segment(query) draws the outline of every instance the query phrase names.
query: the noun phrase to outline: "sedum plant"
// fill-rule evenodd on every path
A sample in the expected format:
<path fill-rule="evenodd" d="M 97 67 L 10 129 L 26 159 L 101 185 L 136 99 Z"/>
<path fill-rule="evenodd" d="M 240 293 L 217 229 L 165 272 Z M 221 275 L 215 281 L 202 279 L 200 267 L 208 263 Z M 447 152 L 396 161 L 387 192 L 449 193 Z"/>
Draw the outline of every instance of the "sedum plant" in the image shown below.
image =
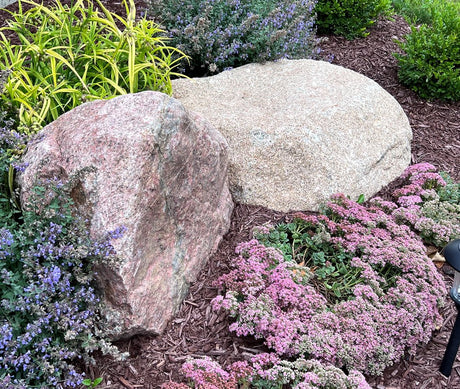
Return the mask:
<path fill-rule="evenodd" d="M 126 18 L 109 12 L 99 0 L 95 0 L 97 10 L 91 0 L 75 0 L 70 7 L 62 4 L 58 0 L 48 7 L 30 0 L 19 0 L 19 12 L 13 12 L 7 26 L 0 29 L 0 70 L 10 70 L 10 74 L 1 98 L 11 104 L 18 112 L 23 131 L 34 132 L 57 117 L 84 102 L 96 99 L 108 99 L 120 94 L 131 93 L 148 89 L 171 93 L 170 77 L 174 75 L 173 68 L 183 56 L 179 51 L 169 46 L 162 30 L 152 21 L 145 18 L 136 21 L 136 8 L 133 0 L 123 0 L 127 14 Z M 5 35 L 6 31 L 15 34 L 20 43 L 14 43 Z M 26 11 L 22 8 L 23 3 L 33 6 Z"/>
<path fill-rule="evenodd" d="M 330 388 L 341 389 L 370 389 L 370 387 L 361 373 L 355 370 L 351 370 L 347 375 L 340 369 L 336 367 L 313 359 L 307 360 L 300 358 L 292 361 L 284 360 L 275 354 L 264 353 L 253 357 L 251 361 L 253 369 L 252 383 L 255 388 L 277 389 L 282 388 L 286 385 L 296 389 L 326 389 Z"/>
<path fill-rule="evenodd" d="M 263 353 L 253 357 L 250 362 L 245 361 L 233 362 L 228 369 L 224 369 L 216 362 L 207 357 L 199 359 L 192 359 L 184 363 L 181 370 L 189 381 L 189 385 L 171 382 L 162 386 L 163 389 L 186 389 L 190 387 L 199 388 L 226 389 L 249 388 L 279 389 L 287 386 L 294 389 L 370 389 L 363 375 L 356 371 L 352 371 L 347 375 L 341 370 L 334 366 L 323 364 L 316 360 L 299 359 L 292 361 L 283 360 L 275 354 Z"/>
<path fill-rule="evenodd" d="M 445 289 L 444 282 L 426 253 L 422 240 L 405 225 L 398 224 L 392 216 L 386 212 L 387 204 L 381 200 L 368 208 L 341 195 L 334 195 L 320 215 L 297 214 L 291 222 L 296 227 L 287 229 L 283 226 L 262 228 L 256 232 L 255 239 L 237 246 L 237 255 L 232 264 L 232 271 L 219 279 L 218 284 L 227 291 L 213 300 L 213 308 L 226 310 L 234 320 L 229 329 L 239 336 L 253 336 L 264 340 L 265 344 L 282 358 L 313 358 L 349 371 L 354 369 L 374 375 L 382 373 L 384 369 L 399 360 L 406 352 L 414 353 L 418 345 L 429 340 L 432 332 L 440 323 L 439 307 L 443 304 Z M 275 231 L 288 234 L 287 238 L 277 239 Z M 339 287 L 344 283 L 349 283 L 349 291 Z"/>
<path fill-rule="evenodd" d="M 411 166 L 404 171 L 403 176 L 406 180 L 406 185 L 394 191 L 393 195 L 399 207 L 394 207 L 392 214 L 399 223 L 407 224 L 421 236 L 426 243 L 441 247 L 445 246 L 450 240 L 460 238 L 460 184 L 455 182 L 445 173 L 439 174 L 433 165 L 426 163 Z"/>
<path fill-rule="evenodd" d="M 168 31 L 171 43 L 189 56 L 189 62 L 182 62 L 183 70 L 186 74 L 199 76 L 217 73 L 229 68 L 255 62 L 261 62 L 283 58 L 311 58 L 315 53 L 314 8 L 315 0 L 286 0 L 281 2 L 273 0 L 188 0 L 184 1 L 174 0 L 150 0 L 149 15 Z"/>
<path fill-rule="evenodd" d="M 214 310 L 225 310 L 234 319 L 229 329 L 239 336 L 252 336 L 263 340 L 272 352 L 258 355 L 250 361 L 237 362 L 225 369 L 210 359 L 193 359 L 184 364 L 182 370 L 190 384 L 168 383 L 165 389 L 185 389 L 189 387 L 207 387 L 227 389 L 246 388 L 276 388 L 289 387 L 307 389 L 319 388 L 368 389 L 369 385 L 361 373 L 376 375 L 408 353 L 414 353 L 418 345 L 428 341 L 432 332 L 441 322 L 439 309 L 443 304 L 445 289 L 444 282 L 426 253 L 425 247 L 417 232 L 429 243 L 443 244 L 460 236 L 459 212 L 460 186 L 445 174 L 438 174 L 432 165 L 425 163 L 411 166 L 403 173 L 406 183 L 394 192 L 395 202 L 374 198 L 365 205 L 361 197 L 357 203 L 340 194 L 333 196 L 319 215 L 294 214 L 290 221 L 276 226 L 267 225 L 254 228 L 254 239 L 240 244 L 236 250 L 237 256 L 231 264 L 232 270 L 216 282 L 225 292 L 211 301 Z"/>

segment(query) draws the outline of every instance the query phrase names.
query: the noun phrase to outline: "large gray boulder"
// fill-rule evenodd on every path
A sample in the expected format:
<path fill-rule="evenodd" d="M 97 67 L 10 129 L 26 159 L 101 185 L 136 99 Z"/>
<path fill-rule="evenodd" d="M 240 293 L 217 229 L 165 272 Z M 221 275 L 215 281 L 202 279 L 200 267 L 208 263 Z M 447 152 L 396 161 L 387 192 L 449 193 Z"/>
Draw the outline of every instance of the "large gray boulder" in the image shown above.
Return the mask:
<path fill-rule="evenodd" d="M 296 210 L 316 210 L 331 194 L 342 192 L 356 199 L 362 193 L 367 198 L 400 175 L 410 162 L 410 144 L 412 133 L 407 117 L 395 99 L 374 81 L 353 71 L 321 61 L 307 60 L 285 60 L 273 63 L 247 65 L 207 78 L 173 80 L 174 94 L 187 108 L 203 115 L 222 133 L 229 143 L 229 169 L 230 189 L 235 201 L 263 206 L 281 211 Z"/>
<path fill-rule="evenodd" d="M 159 92 L 144 92 L 119 97 L 106 101 L 96 101 L 84 104 L 63 115 L 43 129 L 36 141 L 30 143 L 23 160 L 30 165 L 19 179 L 22 201 L 27 203 L 27 196 L 37 179 L 55 177 L 64 179 L 81 173 L 74 187 L 73 196 L 79 213 L 89 220 L 91 235 L 96 237 L 124 225 L 127 229 L 123 237 L 112 242 L 123 261 L 119 269 L 104 267 L 97 270 L 104 287 L 107 302 L 121 317 L 124 336 L 142 333 L 160 333 L 179 306 L 186 293 L 189 283 L 194 280 L 208 258 L 216 249 L 223 235 L 228 229 L 233 205 L 227 182 L 227 144 L 223 137 L 198 115 L 189 112 L 176 100 Z"/>

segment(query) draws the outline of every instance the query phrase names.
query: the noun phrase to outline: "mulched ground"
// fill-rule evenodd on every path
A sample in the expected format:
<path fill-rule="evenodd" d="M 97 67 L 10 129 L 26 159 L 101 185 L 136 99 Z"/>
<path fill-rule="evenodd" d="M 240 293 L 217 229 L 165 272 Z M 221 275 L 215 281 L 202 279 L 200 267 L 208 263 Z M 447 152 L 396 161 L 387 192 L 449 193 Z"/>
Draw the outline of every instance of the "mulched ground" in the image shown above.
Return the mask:
<path fill-rule="evenodd" d="M 237 338 L 228 331 L 229 322 L 224 314 L 219 315 L 211 311 L 209 303 L 219 292 L 213 285 L 213 281 L 229 270 L 228 264 L 238 243 L 250 238 L 253 227 L 269 221 L 275 223 L 283 220 L 286 215 L 260 207 L 236 205 L 233 213 L 230 231 L 224 237 L 217 252 L 195 282 L 177 314 L 160 337 L 136 337 L 118 344 L 122 351 L 129 351 L 131 356 L 126 362 L 120 363 L 106 357 L 98 357 L 96 366 L 87 368 L 87 374 L 92 378 L 103 377 L 104 381 L 99 387 L 116 389 L 159 388 L 162 383 L 171 380 L 180 380 L 179 368 L 187 357 L 211 356 L 224 365 L 239 359 L 246 358 L 265 350 L 262 344 L 252 339 Z M 400 16 L 391 21 L 379 21 L 372 29 L 368 37 L 351 41 L 335 37 L 325 37 L 321 44 L 322 58 L 365 75 L 379 83 L 400 103 L 409 119 L 413 130 L 412 151 L 412 163 L 430 162 L 440 170 L 447 171 L 456 181 L 460 180 L 460 103 L 430 102 L 418 98 L 416 94 L 399 84 L 397 77 L 397 62 L 391 54 L 399 50 L 394 38 L 400 39 L 411 30 Z M 458 356 L 449 380 L 437 372 L 456 316 L 456 311 L 446 292 L 447 306 L 442 310 L 444 322 L 429 344 L 420 348 L 415 356 L 407 356 L 404 360 L 385 371 L 382 377 L 369 377 L 369 383 L 376 389 L 417 389 L 460 388 L 460 360 Z M 110 10 L 124 14 L 120 1 L 101 0 Z M 451 283 L 451 270 L 445 265 L 441 270 L 447 281 Z M 397 179 L 380 193 L 384 195 L 398 184 Z M 0 26 L 9 15 L 0 9 Z M 144 2 L 136 0 L 140 12 L 143 8 Z M 15 9 L 16 3 L 7 8 Z"/>

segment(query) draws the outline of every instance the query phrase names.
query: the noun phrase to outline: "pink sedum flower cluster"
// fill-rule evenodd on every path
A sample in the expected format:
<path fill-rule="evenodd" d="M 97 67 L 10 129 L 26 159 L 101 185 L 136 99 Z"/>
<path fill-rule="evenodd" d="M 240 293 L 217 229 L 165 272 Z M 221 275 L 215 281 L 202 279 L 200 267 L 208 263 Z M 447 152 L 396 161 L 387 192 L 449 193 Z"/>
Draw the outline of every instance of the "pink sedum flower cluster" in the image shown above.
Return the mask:
<path fill-rule="evenodd" d="M 243 381 L 250 382 L 254 369 L 245 361 L 241 361 L 235 362 L 229 366 L 228 370 L 223 369 L 220 364 L 207 357 L 191 359 L 182 365 L 181 371 L 189 381 L 193 388 L 200 389 L 238 389 L 238 384 Z M 162 389 L 188 389 L 190 386 L 183 383 L 169 382 L 162 385 Z"/>
<path fill-rule="evenodd" d="M 280 252 L 273 248 L 268 248 L 254 240 L 240 244 L 237 249 L 239 256 L 232 271 L 219 279 L 219 284 L 225 287 L 229 290 L 224 298 L 218 296 L 212 302 L 214 309 L 226 309 L 233 316 L 243 318 L 232 323 L 229 329 L 239 336 L 253 335 L 257 338 L 264 338 L 268 346 L 280 354 L 294 355 L 298 353 L 298 345 L 301 340 L 301 334 L 298 330 L 316 314 L 324 309 L 326 301 L 312 286 L 308 285 L 308 281 L 311 274 L 304 271 L 304 268 L 294 263 L 286 262 Z"/>
<path fill-rule="evenodd" d="M 352 288 L 352 298 L 334 303 L 329 303 L 311 281 L 315 274 L 312 270 L 286 260 L 277 249 L 265 246 L 255 239 L 239 245 L 236 251 L 238 255 L 233 262 L 233 270 L 220 278 L 219 285 L 226 289 L 226 295 L 217 297 L 213 302 L 214 309 L 225 309 L 235 320 L 229 328 L 238 335 L 249 335 L 264 339 L 267 346 L 280 356 L 313 358 L 349 371 L 356 370 L 368 374 L 377 375 L 402 357 L 405 352 L 414 353 L 418 344 L 429 341 L 432 331 L 442 322 L 438 309 L 442 304 L 446 288 L 441 277 L 425 253 L 425 248 L 421 240 L 408 226 L 399 224 L 387 211 L 396 207 L 379 199 L 369 207 L 358 204 L 339 194 L 332 197 L 323 215 L 311 215 L 297 214 L 295 221 L 309 225 L 312 234 L 319 230 L 328 243 L 351 254 L 350 268 L 360 269 L 360 282 Z"/>
<path fill-rule="evenodd" d="M 442 247 L 452 240 L 460 237 L 460 214 L 459 193 L 455 194 L 457 200 L 443 201 L 439 196 L 438 191 L 447 186 L 446 182 L 436 170 L 433 165 L 426 163 L 422 163 L 408 167 L 402 175 L 407 181 L 406 185 L 394 191 L 393 195 L 398 206 L 392 213 L 397 222 L 401 224 L 406 224 L 419 233 L 426 242 Z"/>
<path fill-rule="evenodd" d="M 306 360 L 302 358 L 292 361 L 283 360 L 277 355 L 273 353 L 265 353 L 254 356 L 250 362 L 242 361 L 233 363 L 225 370 L 216 362 L 207 357 L 200 359 L 191 359 L 182 366 L 182 372 L 189 381 L 189 385 L 172 382 L 167 383 L 162 386 L 163 389 L 187 389 L 191 387 L 198 389 L 222 389 L 255 388 L 277 389 L 286 385 L 294 389 L 325 389 L 329 388 L 340 389 L 371 389 L 364 377 L 360 372 L 353 370 L 347 375 L 340 368 L 314 360 Z"/>
<path fill-rule="evenodd" d="M 251 361 L 253 370 L 251 381 L 256 387 L 273 388 L 278 388 L 284 385 L 288 385 L 294 389 L 310 389 L 323 388 L 346 389 L 370 389 L 370 387 L 361 373 L 356 370 L 351 370 L 347 376 L 341 369 L 335 366 L 312 359 L 308 360 L 301 358 L 291 361 L 281 359 L 278 355 L 271 353 L 264 353 L 253 357 Z"/>

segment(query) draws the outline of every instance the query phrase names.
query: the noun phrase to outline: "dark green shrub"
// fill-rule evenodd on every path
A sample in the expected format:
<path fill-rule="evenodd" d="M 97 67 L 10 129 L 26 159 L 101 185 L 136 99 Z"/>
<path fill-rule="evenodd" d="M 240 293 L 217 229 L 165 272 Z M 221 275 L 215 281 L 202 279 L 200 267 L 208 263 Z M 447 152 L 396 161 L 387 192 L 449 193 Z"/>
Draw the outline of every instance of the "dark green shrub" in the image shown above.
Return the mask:
<path fill-rule="evenodd" d="M 391 0 L 319 0 L 315 8 L 317 15 L 317 24 L 318 32 L 324 34 L 332 34 L 346 37 L 348 40 L 367 35 L 367 28 L 374 24 L 377 19 L 380 15 L 389 15 L 391 8 Z"/>
<path fill-rule="evenodd" d="M 405 36 L 406 40 L 398 43 L 404 54 L 395 54 L 399 66 L 398 75 L 400 82 L 416 92 L 422 97 L 427 99 L 460 100 L 460 3 L 445 2 L 443 6 L 432 9 L 432 25 L 411 26 L 411 33 Z"/>
<path fill-rule="evenodd" d="M 316 41 L 314 34 L 314 0 L 288 0 L 281 2 L 273 0 L 184 0 L 150 0 L 149 15 L 169 32 L 170 44 L 179 49 L 190 57 L 189 62 L 183 62 L 183 72 L 189 75 L 198 76 L 221 71 L 227 68 L 240 66 L 248 63 L 287 58 L 310 58 L 313 54 Z"/>
<path fill-rule="evenodd" d="M 438 6 L 440 2 L 446 0 L 392 0 L 393 7 L 397 14 L 402 15 L 409 23 L 420 24 L 432 24 L 432 8 Z"/>

